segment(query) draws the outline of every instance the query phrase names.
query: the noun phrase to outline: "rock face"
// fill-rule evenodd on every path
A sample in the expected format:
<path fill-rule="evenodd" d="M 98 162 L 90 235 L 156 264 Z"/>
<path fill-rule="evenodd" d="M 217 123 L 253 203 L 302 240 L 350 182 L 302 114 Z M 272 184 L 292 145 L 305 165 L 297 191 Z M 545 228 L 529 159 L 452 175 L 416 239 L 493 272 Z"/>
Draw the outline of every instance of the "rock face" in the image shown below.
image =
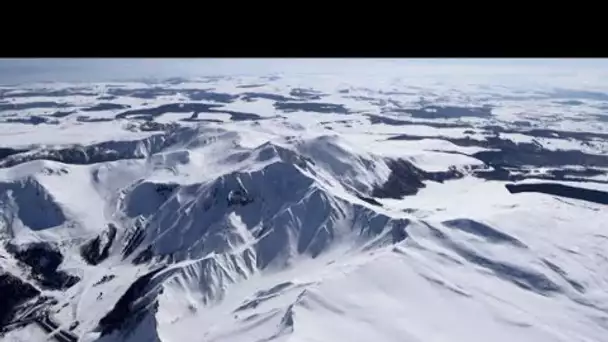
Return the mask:
<path fill-rule="evenodd" d="M 147 291 L 150 291 L 149 286 L 154 276 L 165 268 L 161 267 L 146 274 L 138 278 L 127 290 L 121 297 L 110 312 L 107 313 L 99 322 L 98 330 L 104 335 L 109 334 L 116 330 L 121 330 L 131 324 L 137 324 L 149 310 L 154 309 L 154 305 L 150 305 L 156 300 L 155 294 L 148 295 Z"/>
<path fill-rule="evenodd" d="M 108 257 L 110 249 L 116 236 L 117 230 L 113 224 L 109 224 L 106 230 L 99 236 L 98 236 L 81 246 L 81 255 L 86 262 L 92 265 L 96 265 L 102 262 Z"/>
<path fill-rule="evenodd" d="M 13 317 L 14 309 L 19 305 L 39 295 L 41 293 L 35 287 L 8 273 L 0 274 L 0 332 L 2 332 L 6 324 L 10 322 Z"/>
<path fill-rule="evenodd" d="M 420 189 L 425 187 L 424 180 L 430 180 L 438 182 L 442 182 L 447 180 L 460 178 L 464 175 L 455 169 L 451 169 L 444 172 L 428 172 L 418 168 L 408 161 L 399 159 L 386 161 L 391 171 L 389 178 L 384 184 L 375 188 L 372 192 L 372 197 L 400 199 L 404 196 L 415 195 Z"/>
<path fill-rule="evenodd" d="M 31 271 L 34 278 L 42 287 L 55 290 L 64 290 L 74 285 L 81 280 L 80 278 L 58 269 L 63 260 L 63 255 L 57 250 L 47 243 L 40 242 L 33 243 L 24 247 L 17 247 L 7 243 L 6 249 L 10 253 L 18 260 L 31 268 Z"/>

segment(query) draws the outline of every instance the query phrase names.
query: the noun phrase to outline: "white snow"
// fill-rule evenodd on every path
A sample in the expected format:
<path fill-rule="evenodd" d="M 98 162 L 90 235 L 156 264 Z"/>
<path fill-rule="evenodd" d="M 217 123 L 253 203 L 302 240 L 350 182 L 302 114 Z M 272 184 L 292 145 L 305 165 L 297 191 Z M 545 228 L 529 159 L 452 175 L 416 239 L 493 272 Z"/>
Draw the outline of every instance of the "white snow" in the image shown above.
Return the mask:
<path fill-rule="evenodd" d="M 248 76 L 161 85 L 167 89 L 202 89 L 231 94 L 258 92 L 290 96 L 292 88 L 313 89 L 325 94 L 321 99 L 295 101 L 343 104 L 354 113 L 281 112 L 266 98 L 249 102 L 238 99 L 217 109 L 257 114 L 263 119 L 235 121 L 226 113 L 201 113 L 198 119 L 214 119 L 222 122 L 181 122 L 192 113 L 166 113 L 152 119 L 157 123 L 178 123 L 182 130 L 139 132 L 127 129 L 131 118 L 102 122 L 77 122 L 77 115 L 111 118 L 124 110 L 77 112 L 50 124 L 0 124 L 0 148 L 40 146 L 52 149 L 114 141 L 119 148 L 147 138 L 125 159 L 82 165 L 39 159 L 0 169 L 0 240 L 22 245 L 39 240 L 55 244 L 65 257 L 60 269 L 82 278 L 67 290 L 42 290 L 58 300 L 50 315 L 65 331 L 75 320 L 80 323 L 72 332 L 83 341 L 241 342 L 318 341 L 566 341 L 605 342 L 608 335 L 608 234 L 605 230 L 608 214 L 605 205 L 535 193 L 509 194 L 503 181 L 485 181 L 466 172 L 463 178 L 438 182 L 427 180 L 417 194 L 399 199 L 375 198 L 376 204 L 363 198 L 391 177 L 388 159 L 403 159 L 428 172 L 484 165 L 472 156 L 485 148 L 458 146 L 441 138 L 470 137 L 483 140 L 480 125 L 505 125 L 532 115 L 535 127 L 608 132 L 608 122 L 584 120 L 585 115 L 597 113 L 594 99 L 575 107 L 556 104 L 549 87 L 513 79 L 499 85 L 479 75 L 463 80 L 456 76 L 439 81 L 435 76 L 388 74 L 384 77 L 361 71 L 357 76 L 291 74 L 277 80 Z M 157 307 L 127 333 L 102 336 L 96 327 L 138 277 L 163 264 L 169 265 L 153 279 L 161 289 Z M 427 103 L 455 105 L 496 105 L 493 119 L 464 118 L 427 121 L 471 124 L 471 128 L 434 128 L 419 119 L 417 125 L 370 124 L 366 113 L 413 121 L 417 119 L 383 112 L 379 102 L 392 100 L 408 108 L 419 108 L 422 97 Z M 122 96 L 104 101 L 91 96 L 17 98 L 14 102 L 58 101 L 73 104 L 61 111 L 76 110 L 99 103 L 129 104 L 133 110 L 182 101 L 193 102 L 181 94 L 147 99 Z M 608 138 L 584 142 L 572 139 L 536 138 L 520 133 L 501 133 L 499 137 L 516 142 L 537 142 L 548 150 L 574 150 L 605 156 Z M 79 253 L 81 245 L 102 233 L 111 223 L 118 231 L 107 258 L 97 265 L 88 265 Z M 35 323 L 0 336 L 3 341 L 41 341 L 48 337 Z M 0 249 L 0 270 L 36 283 L 3 245 Z M 607 191 L 606 174 L 587 178 L 596 182 L 560 182 L 566 184 Z M 126 258 L 122 252 L 139 223 L 143 234 L 140 245 Z M 85 84 L 87 90 L 104 96 L 115 83 Z M 56 109 L 12 111 L 18 117 L 52 114 Z M 155 256 L 137 266 L 132 260 L 150 250 Z M 386 140 L 401 134 L 427 137 L 421 140 Z M 159 85 L 121 83 L 124 88 L 151 88 Z M 546 121 L 552 114 L 560 114 L 563 120 Z M 249 84 L 262 85 L 254 88 L 237 87 Z M 373 97 L 359 101 L 351 96 Z"/>

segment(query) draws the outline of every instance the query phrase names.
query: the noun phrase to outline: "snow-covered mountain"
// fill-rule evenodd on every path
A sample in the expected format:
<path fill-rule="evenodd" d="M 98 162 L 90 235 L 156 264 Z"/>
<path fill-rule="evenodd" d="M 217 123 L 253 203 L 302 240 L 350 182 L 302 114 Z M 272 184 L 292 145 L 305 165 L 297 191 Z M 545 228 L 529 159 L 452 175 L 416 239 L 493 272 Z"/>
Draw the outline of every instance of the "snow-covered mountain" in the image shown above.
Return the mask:
<path fill-rule="evenodd" d="M 344 341 L 608 341 L 608 163 L 608 92 L 584 88 L 569 89 L 546 86 L 509 86 L 487 83 L 460 85 L 423 81 L 415 86 L 397 79 L 346 79 L 342 77 L 290 75 L 279 77 L 223 77 L 84 84 L 50 83 L 0 87 L 0 339 L 4 341 L 203 341 L 207 342 Z"/>

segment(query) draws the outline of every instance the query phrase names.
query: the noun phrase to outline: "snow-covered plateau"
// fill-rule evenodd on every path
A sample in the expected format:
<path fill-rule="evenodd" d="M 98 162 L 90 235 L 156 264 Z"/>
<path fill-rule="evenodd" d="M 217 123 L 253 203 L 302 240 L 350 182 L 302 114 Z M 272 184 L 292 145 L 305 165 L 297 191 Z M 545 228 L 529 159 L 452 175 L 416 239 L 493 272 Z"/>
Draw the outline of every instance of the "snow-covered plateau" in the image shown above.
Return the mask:
<path fill-rule="evenodd" d="M 97 83 L 39 83 L 0 87 L 0 341 L 115 342 L 371 342 L 516 341 L 545 342 L 608 342 L 608 91 L 579 86 L 570 88 L 541 83 L 443 82 L 422 77 L 418 83 L 392 75 L 350 79 L 328 75 L 285 75 L 277 76 L 241 76 Z"/>

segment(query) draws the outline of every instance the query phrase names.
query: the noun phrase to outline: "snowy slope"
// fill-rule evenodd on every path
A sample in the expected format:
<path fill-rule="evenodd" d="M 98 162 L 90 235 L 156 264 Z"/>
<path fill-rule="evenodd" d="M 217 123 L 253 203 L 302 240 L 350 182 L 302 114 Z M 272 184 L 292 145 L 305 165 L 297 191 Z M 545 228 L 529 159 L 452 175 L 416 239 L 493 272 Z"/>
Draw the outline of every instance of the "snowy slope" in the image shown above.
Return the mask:
<path fill-rule="evenodd" d="M 608 123 L 601 110 L 607 106 L 602 90 L 581 88 L 576 91 L 533 85 L 435 83 L 423 77 L 415 87 L 409 81 L 375 76 L 353 79 L 334 76 L 288 75 L 280 78 L 242 77 L 123 83 L 27 85 L 1 88 L 0 99 L 0 296 L 11 299 L 0 303 L 0 338 L 4 341 L 163 341 L 458 341 L 605 341 L 608 334 L 608 210 L 601 200 L 608 189 Z M 536 192 L 510 193 L 504 185 L 549 182 L 602 191 L 582 200 Z"/>

